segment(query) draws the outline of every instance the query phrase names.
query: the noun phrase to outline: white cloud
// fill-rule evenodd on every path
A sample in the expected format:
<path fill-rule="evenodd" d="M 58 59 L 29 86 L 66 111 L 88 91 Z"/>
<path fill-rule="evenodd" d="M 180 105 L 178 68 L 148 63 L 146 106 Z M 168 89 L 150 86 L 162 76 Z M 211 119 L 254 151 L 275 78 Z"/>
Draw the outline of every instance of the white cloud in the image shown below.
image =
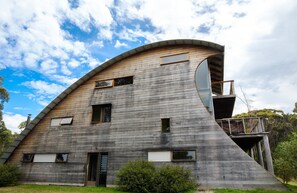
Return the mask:
<path fill-rule="evenodd" d="M 124 47 L 128 47 L 128 45 L 127 44 L 123 42 L 123 43 L 118 40 L 116 40 L 116 42 L 114 46 L 116 48 Z"/>
<path fill-rule="evenodd" d="M 3 117 L 3 119 L 7 128 L 11 130 L 13 132 L 20 133 L 21 130 L 18 127 L 18 125 L 22 122 L 27 120 L 27 117 L 19 114 L 13 114 L 4 112 Z"/>
<path fill-rule="evenodd" d="M 53 83 L 48 83 L 44 81 L 28 81 L 21 84 L 25 86 L 26 86 L 35 90 L 39 94 L 56 95 L 62 92 L 65 88 L 66 87 Z"/>

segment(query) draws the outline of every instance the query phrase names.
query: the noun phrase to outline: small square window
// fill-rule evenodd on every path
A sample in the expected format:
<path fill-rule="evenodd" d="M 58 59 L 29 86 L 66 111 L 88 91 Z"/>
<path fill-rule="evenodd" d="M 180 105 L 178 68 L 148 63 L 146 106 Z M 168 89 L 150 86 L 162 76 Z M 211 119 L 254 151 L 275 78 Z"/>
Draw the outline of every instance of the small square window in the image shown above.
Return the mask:
<path fill-rule="evenodd" d="M 175 161 L 194 161 L 196 159 L 195 156 L 195 151 L 185 151 L 181 150 L 179 151 L 173 151 L 172 160 Z"/>
<path fill-rule="evenodd" d="M 34 155 L 35 154 L 23 154 L 22 162 L 27 163 L 31 163 L 33 161 Z"/>
<path fill-rule="evenodd" d="M 165 119 L 161 119 L 161 123 L 162 121 L 161 125 L 162 123 L 162 132 L 165 133 L 170 132 L 170 118 L 163 118 Z"/>
<path fill-rule="evenodd" d="M 92 108 L 92 123 L 93 123 L 110 122 L 111 120 L 111 104 L 107 104 L 103 105 L 93 105 Z"/>
<path fill-rule="evenodd" d="M 68 153 L 60 153 L 56 154 L 56 162 L 63 163 L 63 162 L 67 162 L 68 160 Z"/>

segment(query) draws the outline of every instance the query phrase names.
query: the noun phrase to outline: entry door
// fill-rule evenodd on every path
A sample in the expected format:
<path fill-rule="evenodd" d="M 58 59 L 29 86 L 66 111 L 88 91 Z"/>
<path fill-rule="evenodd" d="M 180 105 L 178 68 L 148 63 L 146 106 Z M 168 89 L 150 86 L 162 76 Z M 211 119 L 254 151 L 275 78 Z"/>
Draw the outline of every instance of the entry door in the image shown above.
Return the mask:
<path fill-rule="evenodd" d="M 88 161 L 87 180 L 86 185 L 89 186 L 106 186 L 107 171 L 108 165 L 108 154 L 107 152 L 104 152 L 100 153 L 89 153 L 88 156 Z"/>

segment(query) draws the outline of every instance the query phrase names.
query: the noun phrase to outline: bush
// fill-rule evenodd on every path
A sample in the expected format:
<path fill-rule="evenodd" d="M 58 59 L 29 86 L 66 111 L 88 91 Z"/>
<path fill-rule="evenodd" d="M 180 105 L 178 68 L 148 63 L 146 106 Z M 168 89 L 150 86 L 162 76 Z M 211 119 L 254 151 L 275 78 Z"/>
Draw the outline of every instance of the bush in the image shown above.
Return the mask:
<path fill-rule="evenodd" d="M 156 192 L 159 193 L 179 193 L 184 192 L 188 190 L 195 189 L 196 185 L 194 180 L 191 177 L 191 171 L 182 167 L 178 166 L 169 165 L 165 165 L 161 167 L 160 167 L 157 173 L 156 172 L 155 183 Z"/>
<path fill-rule="evenodd" d="M 16 185 L 19 181 L 21 177 L 21 172 L 17 166 L 12 164 L 1 164 L 0 167 L 0 187 L 12 185 Z"/>
<path fill-rule="evenodd" d="M 189 169 L 186 169 L 179 166 L 167 165 L 161 166 L 160 168 L 156 168 L 154 164 L 150 162 L 146 161 L 132 161 L 122 167 L 119 171 L 117 175 L 117 183 L 122 190 L 127 191 L 138 193 L 147 193 L 151 192 L 162 193 L 179 193 L 184 192 L 188 190 L 195 189 L 196 185 L 194 181 L 190 176 L 191 172 Z"/>
<path fill-rule="evenodd" d="M 117 183 L 120 187 L 122 189 L 125 191 L 129 191 L 137 193 L 147 193 L 152 192 L 153 188 L 153 184 L 155 171 L 155 167 L 154 164 L 147 161 L 132 161 L 134 162 L 129 162 L 120 169 L 117 175 Z"/>

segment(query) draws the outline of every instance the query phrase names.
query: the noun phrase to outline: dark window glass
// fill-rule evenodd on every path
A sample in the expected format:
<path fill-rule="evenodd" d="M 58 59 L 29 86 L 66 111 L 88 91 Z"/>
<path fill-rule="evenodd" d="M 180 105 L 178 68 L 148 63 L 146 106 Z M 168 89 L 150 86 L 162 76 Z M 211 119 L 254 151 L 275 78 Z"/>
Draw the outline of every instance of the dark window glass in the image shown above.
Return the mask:
<path fill-rule="evenodd" d="M 111 104 L 107 104 L 105 105 L 93 105 L 92 108 L 93 109 L 92 114 L 92 123 L 109 122 L 111 121 Z"/>
<path fill-rule="evenodd" d="M 161 119 L 162 125 L 162 132 L 166 133 L 164 132 L 170 132 L 170 119 L 168 118 L 163 118 L 165 119 Z"/>
<path fill-rule="evenodd" d="M 133 84 L 133 76 L 129 76 L 129 77 L 118 78 L 114 79 L 114 86 L 121 86 L 122 85 Z"/>
<path fill-rule="evenodd" d="M 173 151 L 173 161 L 188 161 L 195 160 L 195 151 Z"/>
<path fill-rule="evenodd" d="M 31 163 L 33 161 L 34 155 L 35 154 L 23 154 L 23 157 L 22 162 L 29 163 Z"/>
<path fill-rule="evenodd" d="M 161 57 L 161 64 L 167 64 L 179 62 L 188 61 L 189 59 L 189 54 L 187 53 L 182 53 L 184 54 L 180 54 L 168 56 Z"/>
<path fill-rule="evenodd" d="M 66 153 L 59 153 L 57 154 L 56 155 L 56 162 L 67 162 L 68 160 L 68 154 Z"/>

